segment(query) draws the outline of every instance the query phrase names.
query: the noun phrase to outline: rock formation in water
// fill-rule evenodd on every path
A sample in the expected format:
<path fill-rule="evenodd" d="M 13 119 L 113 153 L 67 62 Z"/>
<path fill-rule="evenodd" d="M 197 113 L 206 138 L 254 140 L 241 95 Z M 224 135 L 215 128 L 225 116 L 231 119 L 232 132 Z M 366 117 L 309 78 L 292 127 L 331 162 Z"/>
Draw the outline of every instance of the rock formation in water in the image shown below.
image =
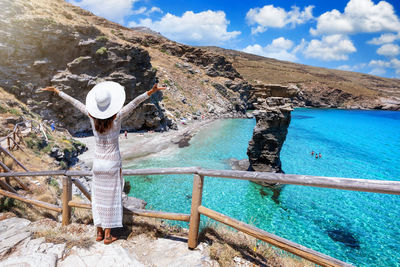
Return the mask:
<path fill-rule="evenodd" d="M 256 119 L 256 126 L 254 127 L 252 139 L 249 142 L 247 153 L 249 160 L 249 170 L 253 171 L 268 172 L 283 172 L 281 167 L 280 154 L 281 149 L 286 137 L 291 118 L 291 113 L 292 109 L 288 102 L 288 98 L 276 97 L 270 97 L 265 99 L 259 98 L 257 103 L 254 104 L 256 109 L 253 113 Z M 270 186 L 270 184 L 261 183 L 264 185 Z"/>

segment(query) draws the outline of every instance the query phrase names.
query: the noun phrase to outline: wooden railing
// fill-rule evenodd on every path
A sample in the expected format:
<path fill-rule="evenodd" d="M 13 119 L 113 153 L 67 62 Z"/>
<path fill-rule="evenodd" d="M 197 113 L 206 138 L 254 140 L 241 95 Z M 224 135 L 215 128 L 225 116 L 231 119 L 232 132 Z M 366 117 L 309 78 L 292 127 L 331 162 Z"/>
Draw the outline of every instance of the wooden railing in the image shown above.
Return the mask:
<path fill-rule="evenodd" d="M 189 222 L 188 248 L 193 249 L 197 247 L 200 221 L 201 214 L 273 245 L 322 266 L 351 266 L 346 263 L 298 244 L 222 214 L 203 206 L 202 197 L 204 177 L 219 177 L 252 181 L 274 183 L 319 187 L 368 192 L 400 195 L 400 181 L 376 180 L 299 175 L 259 172 L 202 169 L 198 167 L 183 167 L 179 168 L 172 168 L 123 170 L 123 176 L 152 175 L 187 174 L 194 174 L 191 208 L 191 214 L 176 213 L 138 209 L 124 209 L 125 214 L 150 217 Z M 0 177 L 31 176 L 62 176 L 63 189 L 62 198 L 62 207 L 28 198 L 15 193 L 0 189 L 0 194 L 44 208 L 62 213 L 62 225 L 69 225 L 71 218 L 71 207 L 91 209 L 91 204 L 72 201 L 72 184 L 74 183 L 90 201 L 90 195 L 83 185 L 74 177 L 81 176 L 92 176 L 92 171 L 76 171 L 58 170 L 56 171 L 30 172 L 16 172 L 0 173 Z"/>

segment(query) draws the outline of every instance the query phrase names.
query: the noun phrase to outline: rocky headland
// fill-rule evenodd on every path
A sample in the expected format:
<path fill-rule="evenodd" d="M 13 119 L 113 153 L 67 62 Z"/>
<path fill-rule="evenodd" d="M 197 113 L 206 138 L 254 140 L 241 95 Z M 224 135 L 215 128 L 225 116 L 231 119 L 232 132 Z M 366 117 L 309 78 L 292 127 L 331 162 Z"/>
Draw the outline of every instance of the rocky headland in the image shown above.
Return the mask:
<path fill-rule="evenodd" d="M 334 108 L 351 109 L 400 110 L 400 79 L 395 79 L 387 78 L 361 73 L 316 67 L 264 57 L 233 50 L 216 47 L 201 47 L 205 50 L 223 55 L 231 62 L 233 67 L 241 74 L 243 78 L 256 87 L 259 85 L 278 85 L 288 88 L 289 92 L 294 87 L 298 88 L 300 93 L 293 98 L 294 107 Z"/>

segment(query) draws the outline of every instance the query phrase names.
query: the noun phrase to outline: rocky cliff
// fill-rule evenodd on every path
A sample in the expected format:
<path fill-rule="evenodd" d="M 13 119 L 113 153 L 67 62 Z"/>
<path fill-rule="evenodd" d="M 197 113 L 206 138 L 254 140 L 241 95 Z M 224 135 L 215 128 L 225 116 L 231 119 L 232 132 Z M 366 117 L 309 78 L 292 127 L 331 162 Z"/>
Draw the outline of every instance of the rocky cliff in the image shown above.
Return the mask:
<path fill-rule="evenodd" d="M 109 80 L 121 83 L 125 88 L 127 95 L 127 102 L 150 88 L 157 79 L 171 88 L 163 96 L 159 93 L 139 107 L 123 124 L 124 129 L 133 130 L 144 129 L 167 130 L 174 127 L 182 118 L 195 119 L 200 117 L 219 116 L 226 114 L 230 116 L 241 116 L 247 108 L 247 103 L 250 87 L 225 57 L 205 50 L 176 43 L 161 36 L 132 30 L 98 17 L 89 12 L 60 0 L 51 1 L 47 0 L 9 1 L 1 0 L 0 5 L 0 26 L 2 30 L 0 37 L 0 86 L 17 96 L 21 100 L 28 104 L 29 108 L 46 119 L 55 121 L 58 125 L 66 128 L 73 133 L 84 132 L 90 129 L 89 120 L 64 101 L 47 93 L 38 93 L 37 89 L 46 86 L 53 85 L 83 102 L 88 91 L 97 83 L 104 80 Z"/>
<path fill-rule="evenodd" d="M 122 44 L 109 39 L 96 27 L 88 23 L 81 22 L 78 16 L 87 13 L 79 8 L 67 5 L 61 1 L 55 1 L 54 6 L 60 11 L 50 14 L 45 12 L 47 2 L 40 1 L 1 1 L 0 6 L 0 23 L 2 31 L 0 38 L 0 86 L 16 95 L 19 99 L 27 103 L 32 110 L 47 119 L 52 119 L 72 132 L 84 131 L 90 128 L 89 121 L 68 103 L 46 93 L 38 93 L 37 89 L 49 85 L 53 85 L 83 102 L 88 91 L 98 82 L 104 80 L 110 80 L 118 82 L 125 86 L 128 101 L 150 88 L 155 79 L 155 72 L 152 68 L 148 52 L 140 48 L 127 44 Z M 152 99 L 131 116 L 124 124 L 129 129 L 152 128 L 168 127 L 172 123 L 163 117 L 162 109 L 157 105 L 157 99 Z"/>
<path fill-rule="evenodd" d="M 292 98 L 294 106 L 303 107 L 361 109 L 371 109 L 400 110 L 400 80 L 380 77 L 361 73 L 316 67 L 268 58 L 250 54 L 238 51 L 225 49 L 217 47 L 202 47 L 203 49 L 223 55 L 231 62 L 233 67 L 248 81 L 256 86 L 266 84 L 281 85 L 287 88 L 298 87 L 300 94 L 296 97 Z"/>

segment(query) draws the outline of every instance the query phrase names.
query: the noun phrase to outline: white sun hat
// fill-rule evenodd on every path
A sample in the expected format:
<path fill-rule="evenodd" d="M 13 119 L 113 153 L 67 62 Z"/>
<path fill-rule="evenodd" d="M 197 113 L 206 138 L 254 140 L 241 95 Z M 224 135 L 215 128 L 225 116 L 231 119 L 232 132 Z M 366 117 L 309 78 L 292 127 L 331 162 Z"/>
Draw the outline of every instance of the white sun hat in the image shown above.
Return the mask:
<path fill-rule="evenodd" d="M 118 83 L 110 81 L 105 81 L 107 82 L 102 82 L 96 85 L 91 89 L 87 95 L 86 100 L 86 108 L 88 112 L 92 117 L 100 119 L 105 119 L 110 117 L 114 115 L 120 111 L 123 106 L 126 97 L 124 87 Z"/>

